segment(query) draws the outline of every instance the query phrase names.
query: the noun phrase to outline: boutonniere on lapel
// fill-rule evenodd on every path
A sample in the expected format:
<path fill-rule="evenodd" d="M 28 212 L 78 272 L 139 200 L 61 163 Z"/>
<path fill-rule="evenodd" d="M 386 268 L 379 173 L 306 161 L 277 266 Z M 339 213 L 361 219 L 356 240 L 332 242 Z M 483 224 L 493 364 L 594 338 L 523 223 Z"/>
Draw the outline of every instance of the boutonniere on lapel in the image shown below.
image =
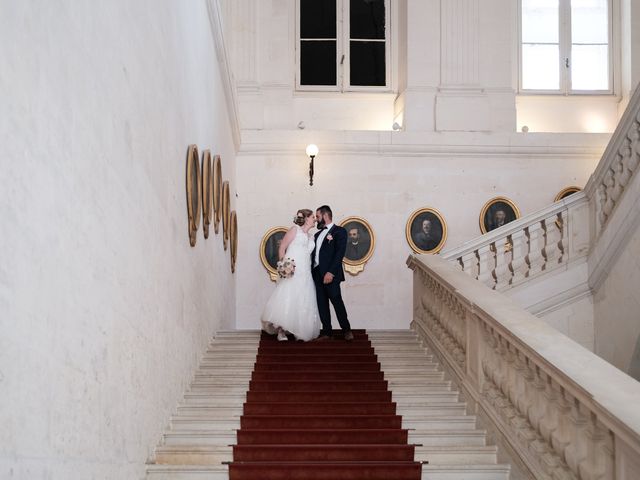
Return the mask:
<path fill-rule="evenodd" d="M 333 236 L 330 234 L 329 233 L 326 237 L 326 239 L 329 243 L 330 242 L 333 240 Z"/>

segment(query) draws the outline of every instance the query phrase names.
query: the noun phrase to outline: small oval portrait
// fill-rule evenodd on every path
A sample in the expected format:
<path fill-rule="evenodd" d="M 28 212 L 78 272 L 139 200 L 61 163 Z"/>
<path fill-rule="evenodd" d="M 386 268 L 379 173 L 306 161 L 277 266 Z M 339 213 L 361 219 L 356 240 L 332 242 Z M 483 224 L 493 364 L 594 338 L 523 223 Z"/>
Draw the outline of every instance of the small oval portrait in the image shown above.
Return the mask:
<path fill-rule="evenodd" d="M 573 194 L 581 191 L 582 190 L 580 187 L 576 186 L 572 186 L 565 188 L 558 193 L 555 198 L 554 201 L 555 202 L 559 201 Z"/>
<path fill-rule="evenodd" d="M 407 241 L 414 252 L 424 254 L 433 254 L 437 253 L 443 248 L 446 241 L 447 233 L 447 228 L 446 223 L 443 217 L 437 210 L 430 208 L 423 208 L 416 211 L 412 214 L 407 222 L 406 229 L 406 235 Z"/>
<path fill-rule="evenodd" d="M 351 265 L 359 265 L 367 262 L 372 255 L 375 245 L 375 235 L 369 223 L 365 220 L 359 217 L 348 217 L 342 221 L 340 225 L 347 231 L 347 244 L 344 258 L 344 262 Z"/>
<path fill-rule="evenodd" d="M 278 252 L 283 238 L 288 230 L 286 227 L 274 227 L 267 231 L 262 238 L 260 246 L 260 258 L 263 265 L 270 275 L 272 280 L 276 280 L 278 276 L 277 272 Z"/>
<path fill-rule="evenodd" d="M 496 197 L 487 202 L 481 211 L 479 220 L 480 230 L 484 234 L 502 226 L 519 218 L 520 218 L 520 212 L 516 205 L 510 200 L 505 197 Z"/>

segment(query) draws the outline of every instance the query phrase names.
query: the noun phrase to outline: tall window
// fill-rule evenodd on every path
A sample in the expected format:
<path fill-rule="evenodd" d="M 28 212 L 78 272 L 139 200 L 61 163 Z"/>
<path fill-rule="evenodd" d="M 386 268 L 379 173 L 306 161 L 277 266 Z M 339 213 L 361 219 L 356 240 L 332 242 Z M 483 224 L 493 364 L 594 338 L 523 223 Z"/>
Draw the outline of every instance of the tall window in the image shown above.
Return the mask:
<path fill-rule="evenodd" d="M 612 92 L 611 67 L 611 23 L 610 0 L 521 0 L 521 65 L 520 86 L 522 91 L 528 91 L 548 93 L 608 93 Z"/>
<path fill-rule="evenodd" d="M 299 89 L 322 90 L 374 90 L 387 89 L 389 85 L 388 0 L 299 0 L 298 31 L 298 76 L 297 81 Z"/>

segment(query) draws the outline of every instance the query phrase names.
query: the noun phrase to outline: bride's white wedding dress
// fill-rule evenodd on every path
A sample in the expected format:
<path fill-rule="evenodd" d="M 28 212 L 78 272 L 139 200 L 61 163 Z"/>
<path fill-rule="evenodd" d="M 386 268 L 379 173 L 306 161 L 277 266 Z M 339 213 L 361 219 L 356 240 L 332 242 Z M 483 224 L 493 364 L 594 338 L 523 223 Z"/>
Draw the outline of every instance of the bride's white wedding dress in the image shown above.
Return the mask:
<path fill-rule="evenodd" d="M 314 239 L 306 233 L 298 225 L 296 235 L 288 246 L 284 257 L 294 259 L 296 266 L 293 277 L 279 279 L 275 290 L 265 306 L 261 319 L 263 330 L 271 334 L 277 333 L 278 326 L 292 334 L 298 339 L 308 341 L 318 337 L 321 327 L 317 305 L 315 289 L 311 271 L 311 260 L 310 255 L 314 248 Z"/>

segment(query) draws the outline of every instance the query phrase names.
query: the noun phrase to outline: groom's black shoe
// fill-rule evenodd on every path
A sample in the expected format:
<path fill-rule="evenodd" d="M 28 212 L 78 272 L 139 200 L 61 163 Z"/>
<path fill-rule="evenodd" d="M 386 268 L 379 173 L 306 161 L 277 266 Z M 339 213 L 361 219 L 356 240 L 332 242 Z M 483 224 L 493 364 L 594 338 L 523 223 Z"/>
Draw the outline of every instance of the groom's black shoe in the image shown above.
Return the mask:
<path fill-rule="evenodd" d="M 344 339 L 349 342 L 354 340 L 354 336 L 352 332 L 350 330 L 344 333 Z"/>
<path fill-rule="evenodd" d="M 315 339 L 315 341 L 327 341 L 331 339 L 331 337 L 326 335 L 322 335 Z"/>

